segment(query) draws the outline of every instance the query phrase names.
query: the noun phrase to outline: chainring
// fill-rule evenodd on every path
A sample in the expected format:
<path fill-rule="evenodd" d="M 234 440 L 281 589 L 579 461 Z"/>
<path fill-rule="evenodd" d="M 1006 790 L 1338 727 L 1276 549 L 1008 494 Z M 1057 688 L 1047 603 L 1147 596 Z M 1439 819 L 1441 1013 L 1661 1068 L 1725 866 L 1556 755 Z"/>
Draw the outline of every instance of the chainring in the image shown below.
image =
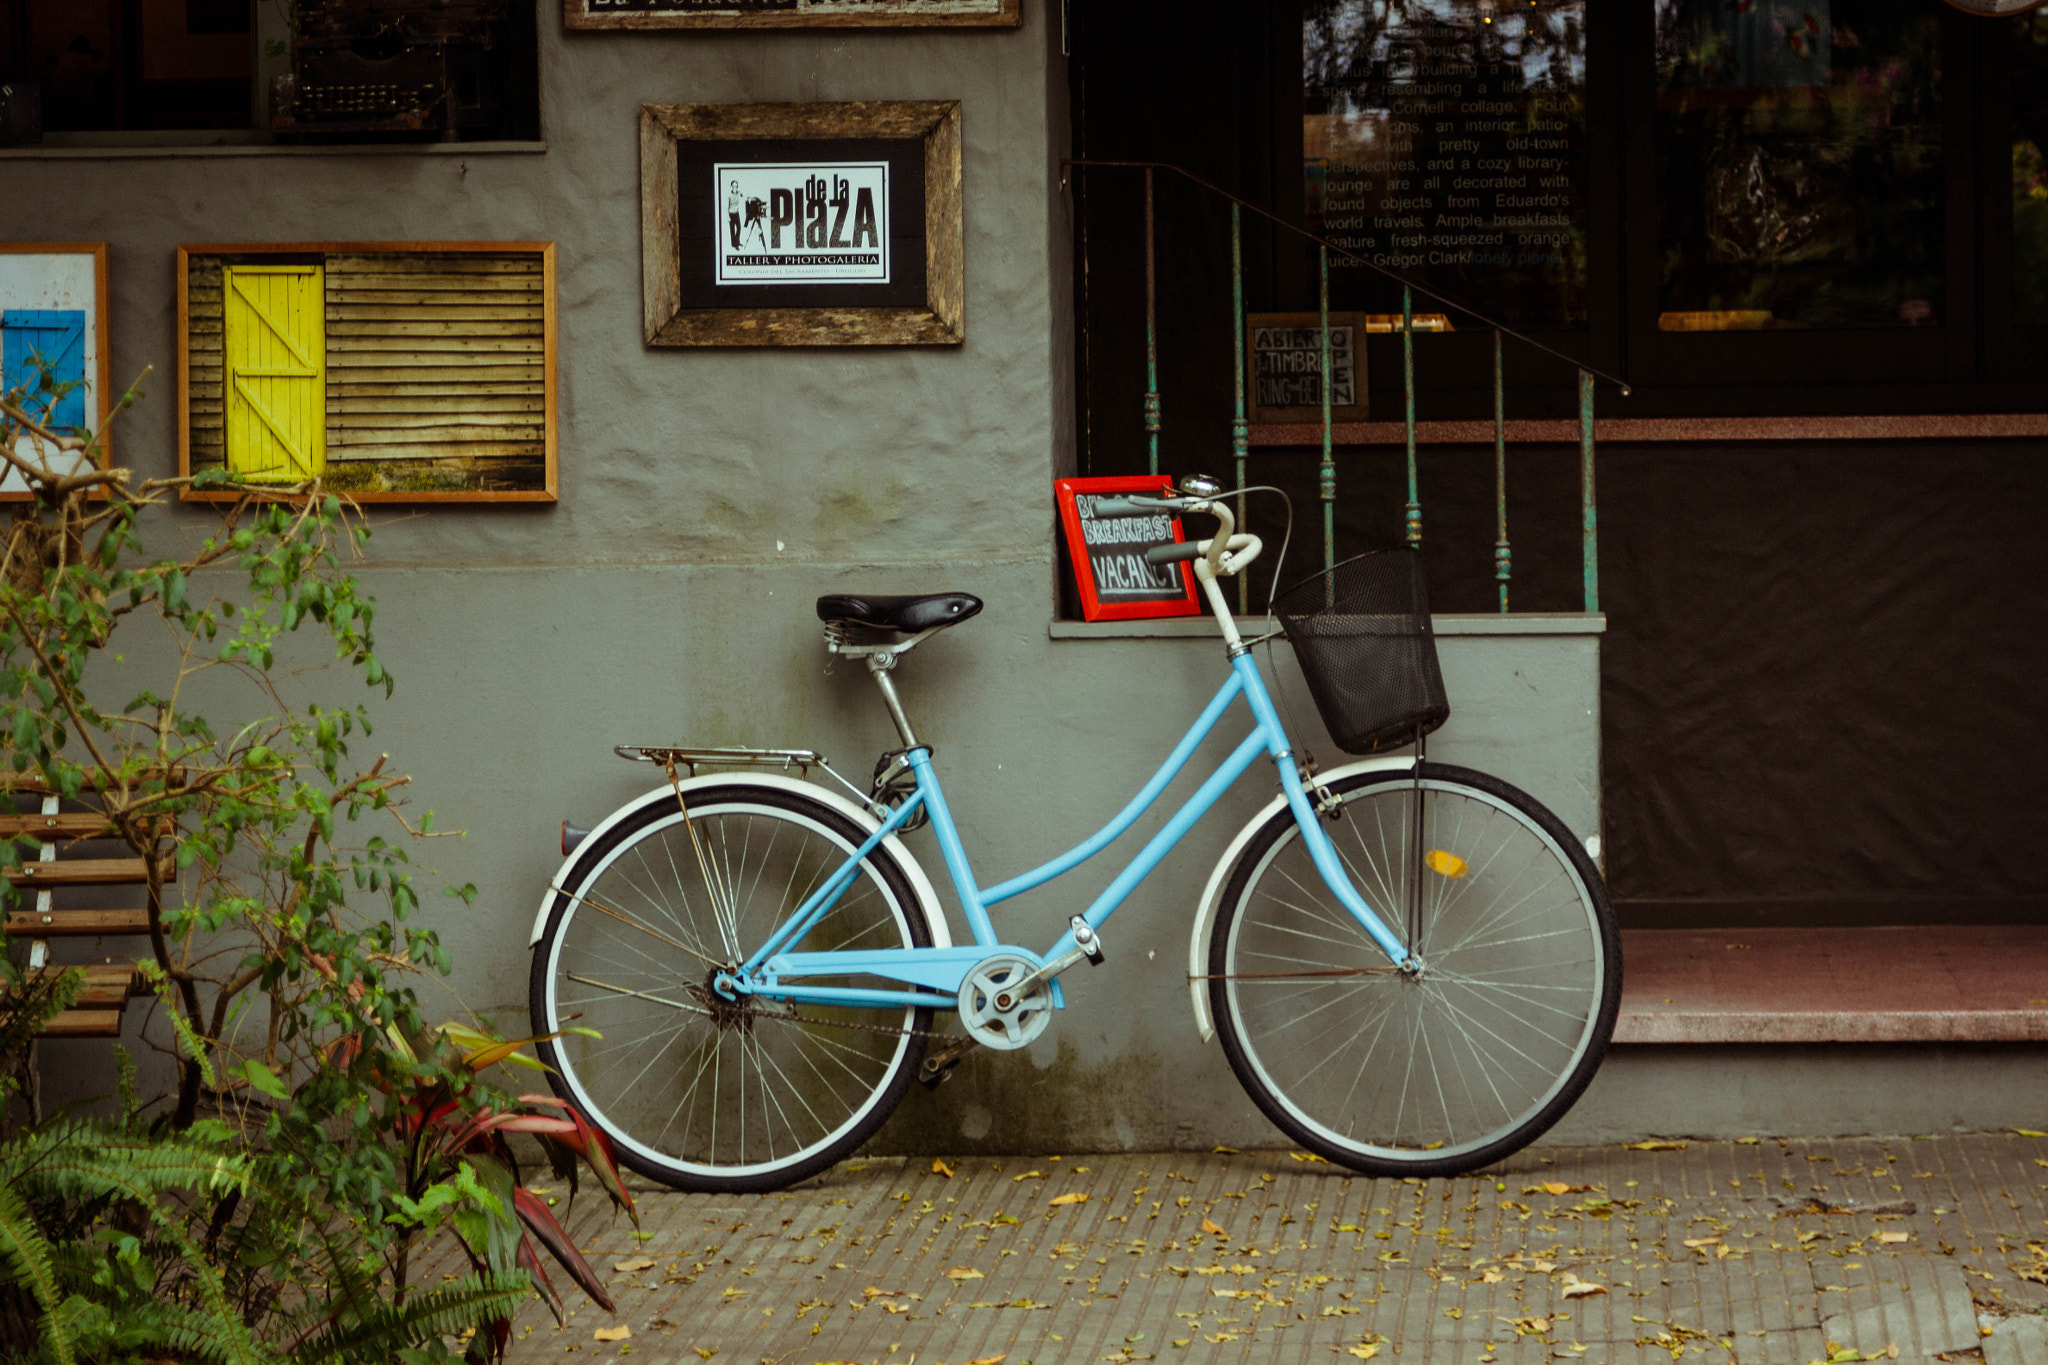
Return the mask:
<path fill-rule="evenodd" d="M 995 1050 L 1018 1050 L 1037 1039 L 1050 1023 L 1053 1005 L 1049 983 L 1039 981 L 1019 997 L 1009 990 L 1010 983 L 1022 981 L 1036 971 L 1036 965 L 1020 955 L 999 952 L 975 964 L 966 975 L 959 990 L 958 1011 L 965 1031 L 982 1045 Z"/>

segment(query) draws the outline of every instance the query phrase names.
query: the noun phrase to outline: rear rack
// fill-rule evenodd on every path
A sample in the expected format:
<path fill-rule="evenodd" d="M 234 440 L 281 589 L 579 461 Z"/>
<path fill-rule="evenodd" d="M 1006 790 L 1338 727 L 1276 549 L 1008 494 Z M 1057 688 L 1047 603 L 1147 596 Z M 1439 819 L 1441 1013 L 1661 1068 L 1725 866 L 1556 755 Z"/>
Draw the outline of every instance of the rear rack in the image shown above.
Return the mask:
<path fill-rule="evenodd" d="M 806 774 L 813 767 L 829 768 L 823 755 L 811 750 L 794 749 L 696 748 L 620 745 L 614 750 L 617 755 L 630 761 L 656 764 L 672 769 L 679 766 L 686 766 L 694 778 L 700 766 L 712 767 L 763 766 L 798 769 Z"/>

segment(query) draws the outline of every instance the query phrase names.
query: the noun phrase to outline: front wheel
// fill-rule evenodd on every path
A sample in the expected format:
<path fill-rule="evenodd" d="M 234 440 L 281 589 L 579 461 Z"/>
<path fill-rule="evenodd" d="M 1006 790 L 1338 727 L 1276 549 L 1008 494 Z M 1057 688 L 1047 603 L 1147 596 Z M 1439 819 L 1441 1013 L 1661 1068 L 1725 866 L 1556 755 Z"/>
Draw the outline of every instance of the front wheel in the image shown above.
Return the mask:
<path fill-rule="evenodd" d="M 554 890 L 549 917 L 531 964 L 530 1007 L 536 1034 L 570 1031 L 539 1047 L 555 1091 L 609 1137 L 624 1165 L 683 1190 L 755 1192 L 778 1188 L 822 1170 L 856 1149 L 893 1111 L 923 1055 L 932 1011 L 909 1004 L 888 1009 L 789 1003 L 758 996 L 726 997 L 713 988 L 716 976 L 739 966 L 858 850 L 869 832 L 826 803 L 784 788 L 735 779 L 644 805 L 577 854 Z M 785 952 L 925 947 L 933 942 L 922 907 L 895 855 L 886 845 L 870 854 L 829 913 Z M 851 973 L 806 980 L 822 986 L 902 987 Z"/>
<path fill-rule="evenodd" d="M 1434 1176 L 1466 1172 L 1521 1149 L 1555 1123 L 1590 1083 L 1612 1033 L 1620 992 L 1620 946 L 1613 915 L 1599 872 L 1555 815 L 1510 784 L 1463 768 L 1424 763 L 1420 773 L 1380 770 L 1329 783 L 1342 804 L 1321 819 L 1356 889 L 1423 964 L 1418 974 L 1398 971 L 1330 892 L 1312 863 L 1290 810 L 1279 810 L 1249 842 L 1227 885 L 1209 950 L 1210 1000 L 1229 1062 L 1254 1102 L 1290 1137 L 1333 1162 L 1373 1175 Z"/>

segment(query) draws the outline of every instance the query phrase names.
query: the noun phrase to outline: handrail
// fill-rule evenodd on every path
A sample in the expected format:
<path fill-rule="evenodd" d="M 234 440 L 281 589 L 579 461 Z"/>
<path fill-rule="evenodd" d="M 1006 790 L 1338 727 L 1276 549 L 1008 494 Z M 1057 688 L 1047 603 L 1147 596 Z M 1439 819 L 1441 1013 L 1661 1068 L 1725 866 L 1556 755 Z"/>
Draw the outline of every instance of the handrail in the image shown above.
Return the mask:
<path fill-rule="evenodd" d="M 1177 165 L 1156 161 L 1063 158 L 1062 167 L 1139 169 L 1170 172 L 1268 220 L 1276 226 L 1316 244 L 1391 281 L 1468 316 L 1484 326 L 1500 332 L 1617 387 L 1622 397 L 1630 396 L 1633 388 L 1628 382 L 1570 356 L 1480 312 L 1476 308 L 1431 290 L 1286 220 L 1270 210 L 1233 193 Z"/>

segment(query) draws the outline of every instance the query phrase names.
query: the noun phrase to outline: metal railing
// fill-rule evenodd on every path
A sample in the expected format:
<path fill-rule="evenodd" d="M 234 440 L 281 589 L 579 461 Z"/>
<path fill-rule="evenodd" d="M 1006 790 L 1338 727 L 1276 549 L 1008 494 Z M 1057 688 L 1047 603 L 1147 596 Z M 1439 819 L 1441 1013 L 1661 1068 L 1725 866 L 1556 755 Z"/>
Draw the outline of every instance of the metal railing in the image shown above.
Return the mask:
<path fill-rule="evenodd" d="M 1322 507 L 1324 569 L 1334 565 L 1337 480 L 1334 450 L 1329 274 L 1332 255 L 1400 285 L 1407 493 L 1404 521 L 1407 544 L 1419 548 L 1424 530 L 1417 445 L 1414 298 L 1419 295 L 1492 331 L 1494 460 L 1497 538 L 1492 551 L 1500 612 L 1508 612 L 1512 564 L 1507 515 L 1507 471 L 1503 336 L 1569 364 L 1577 374 L 1584 611 L 1599 611 L 1594 439 L 1595 384 L 1603 380 L 1627 397 L 1631 386 L 1459 301 L 1419 285 L 1171 163 L 1080 158 L 1062 163 L 1070 169 L 1136 171 L 1143 175 L 1146 380 L 1143 409 L 1150 473 L 1157 474 L 1164 417 L 1159 383 L 1155 200 L 1155 176 L 1164 171 L 1230 204 L 1235 416 L 1230 430 L 1237 486 L 1247 484 L 1251 437 L 1246 400 L 1246 317 L 1244 291 L 1243 216 L 1247 210 L 1282 232 L 1315 244 L 1318 256 L 1321 357 L 1321 454 L 1318 469 L 1318 494 Z M 1249 584 L 1239 579 L 1240 607 L 1248 609 Z M 1354 336 L 1354 354 L 1362 353 L 1362 338 Z M 1244 525 L 1246 510 L 1240 500 L 1237 519 Z"/>

